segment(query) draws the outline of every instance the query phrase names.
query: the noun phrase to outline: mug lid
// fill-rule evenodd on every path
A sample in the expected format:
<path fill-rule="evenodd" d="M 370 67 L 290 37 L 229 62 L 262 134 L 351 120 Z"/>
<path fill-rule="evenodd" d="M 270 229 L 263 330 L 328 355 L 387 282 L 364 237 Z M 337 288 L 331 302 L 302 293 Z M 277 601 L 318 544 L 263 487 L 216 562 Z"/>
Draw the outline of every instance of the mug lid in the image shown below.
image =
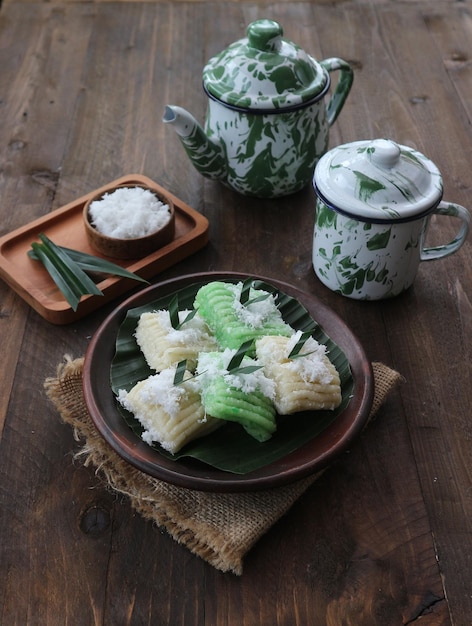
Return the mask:
<path fill-rule="evenodd" d="M 411 148 L 396 143 L 387 139 L 378 139 L 354 142 L 337 147 L 323 155 L 316 166 L 314 176 L 314 185 L 317 195 L 329 206 L 335 210 L 361 220 L 379 222 L 406 221 L 417 218 L 432 211 L 441 200 L 443 192 L 441 175 L 435 164 L 423 155 Z"/>
<path fill-rule="evenodd" d="M 321 65 L 295 44 L 283 38 L 283 29 L 277 22 L 267 19 L 260 19 L 248 25 L 246 37 L 235 42 L 222 52 L 209 60 L 203 71 L 203 84 L 208 95 L 230 106 L 246 109 L 273 110 L 298 107 L 317 98 L 321 98 L 329 88 L 330 81 L 328 72 Z"/>

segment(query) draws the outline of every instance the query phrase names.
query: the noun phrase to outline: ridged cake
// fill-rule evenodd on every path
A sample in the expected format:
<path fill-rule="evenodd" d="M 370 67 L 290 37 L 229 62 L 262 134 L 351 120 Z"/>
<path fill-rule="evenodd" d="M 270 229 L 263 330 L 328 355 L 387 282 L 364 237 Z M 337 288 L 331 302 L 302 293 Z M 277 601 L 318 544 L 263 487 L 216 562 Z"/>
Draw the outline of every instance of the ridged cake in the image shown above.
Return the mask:
<path fill-rule="evenodd" d="M 179 311 L 179 319 L 182 325 L 176 329 L 172 327 L 169 313 L 166 309 L 152 312 L 145 312 L 140 317 L 135 334 L 136 341 L 142 352 L 149 367 L 157 372 L 176 364 L 183 360 L 187 360 L 187 366 L 191 371 L 195 368 L 199 352 L 217 350 L 217 343 L 215 338 L 209 331 L 207 324 L 198 314 L 184 322 L 190 312 L 187 310 Z"/>
<path fill-rule="evenodd" d="M 291 338 L 268 336 L 258 339 L 256 343 L 256 352 L 258 360 L 263 363 L 265 373 L 275 384 L 275 394 L 274 403 L 278 413 L 282 415 L 286 415 L 308 410 L 333 410 L 339 406 L 342 398 L 339 374 L 327 355 L 325 346 L 318 343 L 314 338 L 310 337 L 306 340 L 300 352 L 293 358 L 288 358 L 303 333 L 299 331 Z"/>
<path fill-rule="evenodd" d="M 211 432 L 222 424 L 221 420 L 212 419 L 205 413 L 198 388 L 190 373 L 186 373 L 185 380 L 178 385 L 174 384 L 175 368 L 168 368 L 139 382 L 128 392 L 120 390 L 118 400 L 124 408 L 131 412 L 144 428 L 142 439 L 151 446 L 156 441 L 166 450 L 174 454 L 182 448 L 188 442 Z"/>
<path fill-rule="evenodd" d="M 250 339 L 254 340 L 265 335 L 274 335 L 291 336 L 294 331 L 283 319 L 281 314 L 276 305 L 273 295 L 264 290 L 251 288 L 249 292 L 249 300 L 245 303 L 241 303 L 242 282 L 237 284 L 214 281 L 201 287 L 196 294 L 194 305 L 200 315 L 207 323 L 222 348 L 238 349 L 245 342 Z M 253 348 L 247 354 L 254 354 Z"/>
<path fill-rule="evenodd" d="M 202 403 L 206 414 L 211 417 L 240 423 L 249 434 L 259 441 L 265 441 L 270 438 L 276 429 L 275 414 L 275 408 L 272 401 L 274 394 L 274 385 L 265 375 L 262 368 L 252 359 L 245 357 L 242 361 L 239 371 L 232 371 L 227 369 L 234 352 L 227 348 L 224 352 L 211 352 L 201 354 L 197 365 L 198 383 L 201 389 Z"/>

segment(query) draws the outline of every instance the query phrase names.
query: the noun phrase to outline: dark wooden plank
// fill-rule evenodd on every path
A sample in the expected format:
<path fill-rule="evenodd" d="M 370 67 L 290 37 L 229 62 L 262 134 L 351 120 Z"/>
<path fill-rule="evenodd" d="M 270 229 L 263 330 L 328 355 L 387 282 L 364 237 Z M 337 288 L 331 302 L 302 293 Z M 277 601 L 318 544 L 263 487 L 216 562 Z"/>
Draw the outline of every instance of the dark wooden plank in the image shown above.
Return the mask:
<path fill-rule="evenodd" d="M 467 243 L 456 257 L 422 265 L 414 291 L 384 308 L 385 323 L 392 347 L 394 363 L 402 364 L 407 383 L 402 389 L 402 400 L 407 418 L 423 493 L 434 537 L 440 569 L 445 579 L 453 622 L 466 623 L 471 610 L 467 584 L 457 572 L 470 567 L 471 543 L 471 503 L 468 494 L 471 466 L 470 448 L 471 432 L 469 420 L 471 401 L 470 389 L 463 382 L 470 379 L 470 303 L 465 295 L 470 277 L 471 247 Z M 470 122 L 470 114 L 457 96 L 446 60 L 428 31 L 433 23 L 454 39 L 465 40 L 471 18 L 467 11 L 449 11 L 425 8 L 396 14 L 390 10 L 379 12 L 378 33 L 382 36 L 391 61 L 371 70 L 382 72 L 383 94 L 373 94 L 371 124 L 378 124 L 378 133 L 396 137 L 402 142 L 415 146 L 434 160 L 444 174 L 445 199 L 465 204 L 470 203 L 469 183 L 470 139 L 465 139 Z M 436 243 L 443 243 L 453 237 L 456 225 L 443 220 L 433 220 L 433 226 L 440 234 L 433 238 Z M 471 84 L 463 74 L 461 84 Z"/>
<path fill-rule="evenodd" d="M 2 348 L 3 355 L 2 378 L 2 392 L 0 396 L 0 443 L 4 424 L 9 405 L 10 395 L 12 389 L 23 336 L 28 309 L 27 305 L 10 290 L 7 285 L 2 283 L 0 286 L 0 341 Z"/>
<path fill-rule="evenodd" d="M 470 540 L 468 414 L 470 390 L 464 393 L 470 359 L 470 245 L 455 258 L 423 268 L 414 290 L 394 301 L 380 304 L 352 302 L 329 292 L 316 281 L 310 264 L 314 198 L 311 188 L 277 202 L 247 200 L 218 184 L 203 180 L 192 168 L 173 133 L 160 122 L 166 102 L 182 104 L 202 120 L 206 105 L 199 78 L 205 60 L 239 36 L 247 23 L 264 12 L 258 5 L 237 2 L 225 4 L 88 4 L 5 6 L 0 14 L 0 39 L 8 37 L 8 53 L 0 52 L 6 75 L 0 86 L 9 99 L 0 126 L 4 146 L 18 139 L 33 148 L 2 154 L 1 197 L 14 198 L 20 210 L 14 215 L 2 207 L 2 227 L 9 229 L 133 170 L 152 177 L 210 218 L 210 245 L 163 276 L 209 269 L 232 269 L 275 276 L 316 293 L 334 308 L 357 333 L 371 357 L 396 366 L 407 379 L 352 450 L 321 478 L 248 555 L 242 578 L 219 573 L 131 511 L 126 500 L 108 493 L 89 470 L 71 459 L 75 445 L 69 428 L 62 425 L 40 388 L 65 353 L 82 355 L 93 332 L 112 305 L 67 328 L 52 328 L 10 295 L 2 306 L 11 312 L 8 325 L 0 318 L 2 338 L 11 333 L 12 356 L 4 366 L 12 393 L 1 409 L 6 417 L 0 454 L 2 547 L 0 574 L 4 623 L 93 624 L 337 625 L 423 623 L 436 626 L 451 624 L 441 573 L 444 577 L 454 623 L 466 625 L 470 610 L 468 564 Z M 319 58 L 335 55 L 354 61 L 357 75 L 354 90 L 332 133 L 332 143 L 395 133 L 399 141 L 413 142 L 446 169 L 448 196 L 465 204 L 467 192 L 458 182 L 467 180 L 467 117 L 457 99 L 449 109 L 453 89 L 436 42 L 446 49 L 449 29 L 467 29 L 458 9 L 441 9 L 441 27 L 432 28 L 426 10 L 405 4 L 400 13 L 391 6 L 316 6 L 309 3 L 277 3 L 270 10 L 285 26 L 286 33 Z M 53 189 L 35 184 L 32 172 L 58 172 Z M 28 122 L 23 126 L 21 93 L 27 90 Z M 468 94 L 457 73 L 455 90 Z"/>
<path fill-rule="evenodd" d="M 383 5 L 396 2 L 396 0 L 339 0 L 337 4 L 364 5 L 362 4 L 375 5 Z M 273 4 L 272 0 L 257 0 L 257 3 L 252 0 L 226 0 L 226 4 L 232 3 L 251 6 L 256 5 L 264 8 L 268 5 Z M 3 4 L 22 3 L 37 3 L 46 2 L 49 0 L 3 0 Z M 171 3 L 180 4 L 200 3 L 208 1 L 210 3 L 215 0 L 170 0 Z M 142 0 L 93 0 L 94 3 L 139 2 Z M 431 0 L 403 0 L 403 3 L 417 4 L 426 3 L 431 3 Z M 311 0 L 311 4 L 318 4 L 322 5 L 326 3 L 326 0 Z M 152 0 L 153 3 L 160 4 L 168 3 L 169 0 Z M 458 0 L 441 0 L 444 4 L 456 2 Z M 278 4 L 288 3 L 292 2 L 292 0 L 282 0 Z M 77 0 L 64 0 L 64 4 L 74 2 Z M 87 2 L 90 0 L 79 0 L 82 2 Z"/>
<path fill-rule="evenodd" d="M 2 214 L 0 232 L 4 234 L 48 211 L 55 192 L 67 128 L 67 121 L 72 115 L 74 97 L 61 78 L 65 70 L 59 66 L 68 56 L 62 53 L 63 42 L 56 10 L 49 12 L 48 28 L 44 30 L 42 21 L 33 12 L 28 20 L 23 8 L 23 19 L 2 20 L 0 24 L 0 38 L 7 54 L 2 66 L 0 81 L 2 121 L 0 131 L 2 150 L 0 172 L 2 192 Z M 3 427 L 22 343 L 22 339 L 29 308 L 2 283 L 0 287 L 1 314 L 0 335 L 4 358 L 2 372 L 2 391 L 0 405 L 0 423 Z M 68 47 L 68 51 L 73 57 L 86 49 L 86 37 L 80 41 L 75 41 L 75 48 Z M 71 80 L 77 80 L 72 66 L 69 73 Z M 83 20 L 81 27 L 85 37 L 86 33 Z"/>
<path fill-rule="evenodd" d="M 62 64 L 86 54 L 89 7 L 85 7 L 75 22 L 83 36 L 68 43 L 61 25 L 61 8 L 49 9 L 44 19 L 34 11 L 28 12 L 23 6 L 17 19 L 14 12 L 10 19 L 1 19 L 0 34 L 4 55 L 0 77 L 1 111 L 0 142 L 2 146 L 0 171 L 2 207 L 0 230 L 2 235 L 48 212 L 54 198 L 68 130 L 68 122 L 73 116 L 76 93 L 71 88 L 72 81 L 80 86 L 79 76 L 80 64 L 70 63 L 70 68 Z M 0 424 L 3 423 L 22 339 L 27 313 L 23 303 L 2 283 L 0 287 L 1 314 L 0 339 L 4 353 L 5 367 L 2 382 L 3 391 L 0 403 Z M 63 79 L 64 74 L 68 74 L 69 82 Z"/>

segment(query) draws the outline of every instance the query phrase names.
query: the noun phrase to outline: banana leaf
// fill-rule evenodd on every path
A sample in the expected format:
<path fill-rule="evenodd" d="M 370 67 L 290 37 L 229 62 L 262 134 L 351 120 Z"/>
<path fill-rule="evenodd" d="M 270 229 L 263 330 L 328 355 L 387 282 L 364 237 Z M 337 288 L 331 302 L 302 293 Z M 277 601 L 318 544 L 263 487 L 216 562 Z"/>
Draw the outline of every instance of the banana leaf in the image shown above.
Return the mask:
<path fill-rule="evenodd" d="M 341 405 L 333 411 L 309 411 L 289 416 L 277 416 L 277 430 L 270 440 L 261 443 L 252 438 L 239 425 L 228 423 L 211 434 L 191 442 L 177 453 L 173 455 L 164 450 L 157 444 L 153 446 L 157 453 L 167 458 L 177 461 L 184 458 L 192 458 L 218 469 L 237 474 L 245 474 L 277 461 L 310 441 L 324 430 L 344 411 L 350 400 L 353 390 L 353 380 L 348 360 L 342 350 L 325 333 L 300 302 L 263 281 L 257 281 L 257 287 L 273 293 L 284 320 L 296 330 L 309 331 L 319 343 L 326 345 L 329 356 L 339 373 L 341 381 L 342 397 Z M 143 306 L 130 309 L 121 325 L 117 336 L 115 354 L 111 366 L 110 378 L 113 392 L 117 395 L 120 389 L 128 391 L 139 381 L 154 373 L 148 366 L 134 338 L 136 327 L 141 314 L 148 311 L 167 309 L 171 300 L 177 295 L 180 309 L 192 309 L 195 295 L 203 283 L 194 283 Z M 117 402 L 117 409 L 131 429 L 140 437 L 143 430 L 139 422 Z"/>

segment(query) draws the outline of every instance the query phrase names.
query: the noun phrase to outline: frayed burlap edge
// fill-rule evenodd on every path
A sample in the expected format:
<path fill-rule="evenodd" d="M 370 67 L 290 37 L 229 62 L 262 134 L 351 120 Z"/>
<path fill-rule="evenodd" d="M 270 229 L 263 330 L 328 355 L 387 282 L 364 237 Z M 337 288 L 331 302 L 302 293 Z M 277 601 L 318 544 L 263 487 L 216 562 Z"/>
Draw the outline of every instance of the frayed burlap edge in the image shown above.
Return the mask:
<path fill-rule="evenodd" d="M 73 427 L 74 438 L 83 445 L 76 455 L 86 467 L 93 466 L 97 475 L 113 490 L 128 497 L 133 508 L 145 518 L 164 528 L 178 542 L 219 570 L 242 575 L 244 556 L 257 541 L 292 505 L 319 476 L 318 474 L 284 487 L 258 492 L 229 494 L 221 493 L 210 493 L 186 489 L 162 482 L 134 468 L 117 455 L 96 430 L 85 406 L 82 390 L 82 376 L 83 358 L 73 359 L 66 355 L 64 362 L 58 366 L 56 376 L 47 379 L 44 386 L 47 394 L 64 421 Z M 388 395 L 402 378 L 399 374 L 382 363 L 373 363 L 375 386 L 374 401 L 370 418 L 374 416 Z"/>

